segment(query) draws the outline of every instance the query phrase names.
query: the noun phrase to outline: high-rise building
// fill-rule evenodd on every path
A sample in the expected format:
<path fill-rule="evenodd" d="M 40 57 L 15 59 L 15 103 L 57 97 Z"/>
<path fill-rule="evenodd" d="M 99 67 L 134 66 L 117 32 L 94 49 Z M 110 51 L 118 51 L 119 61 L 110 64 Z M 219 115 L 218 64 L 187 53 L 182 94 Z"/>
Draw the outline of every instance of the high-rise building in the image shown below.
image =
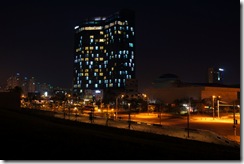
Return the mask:
<path fill-rule="evenodd" d="M 223 82 L 223 74 L 224 70 L 223 68 L 219 68 L 211 67 L 212 68 L 208 68 L 208 83 L 217 83 L 222 84 Z"/>
<path fill-rule="evenodd" d="M 91 91 L 102 90 L 122 90 L 126 88 L 126 79 L 135 79 L 135 13 L 130 10 L 121 10 L 107 17 L 101 17 L 89 18 L 83 21 L 77 26 L 75 26 L 74 56 L 74 60 L 73 93 L 78 96 L 82 96 Z"/>

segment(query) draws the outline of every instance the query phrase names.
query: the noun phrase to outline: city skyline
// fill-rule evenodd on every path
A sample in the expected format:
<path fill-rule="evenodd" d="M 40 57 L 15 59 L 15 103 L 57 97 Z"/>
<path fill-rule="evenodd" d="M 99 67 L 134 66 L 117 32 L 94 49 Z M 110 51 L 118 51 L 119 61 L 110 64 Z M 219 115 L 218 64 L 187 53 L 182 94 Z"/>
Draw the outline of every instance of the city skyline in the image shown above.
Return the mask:
<path fill-rule="evenodd" d="M 0 50 L 1 55 L 0 60 L 0 79 L 4 80 L 17 72 L 40 79 L 40 81 L 49 83 L 53 85 L 68 88 L 72 88 L 73 72 L 74 32 L 73 28 L 86 17 L 107 16 L 123 8 L 127 8 L 135 11 L 136 17 L 135 33 L 136 41 L 136 75 L 139 85 L 139 91 L 143 88 L 150 86 L 151 82 L 164 73 L 173 73 L 179 76 L 182 81 L 191 82 L 207 82 L 207 76 L 208 68 L 214 66 L 225 68 L 223 84 L 240 84 L 240 13 L 236 3 L 232 2 L 214 2 L 210 1 L 200 2 L 193 2 L 189 1 L 182 3 L 165 2 L 161 5 L 156 2 L 153 4 L 138 3 L 127 1 L 123 4 L 104 3 L 97 1 L 95 6 L 88 2 L 84 3 L 75 1 L 65 2 L 45 2 L 47 1 L 26 3 L 16 1 L 16 3 L 7 2 L 1 6 L 2 13 L 0 17 L 3 22 L 1 29 Z"/>

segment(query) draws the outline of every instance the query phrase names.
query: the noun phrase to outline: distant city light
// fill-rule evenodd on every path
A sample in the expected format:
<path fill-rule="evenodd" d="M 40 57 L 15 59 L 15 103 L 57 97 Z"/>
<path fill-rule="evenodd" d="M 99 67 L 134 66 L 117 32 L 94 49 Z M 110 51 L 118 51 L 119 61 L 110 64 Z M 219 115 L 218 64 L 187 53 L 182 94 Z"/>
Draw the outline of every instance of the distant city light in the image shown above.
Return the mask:
<path fill-rule="evenodd" d="M 79 27 L 79 26 L 75 26 L 74 29 L 80 28 Z"/>
<path fill-rule="evenodd" d="M 48 96 L 48 92 L 44 92 L 44 96 L 47 97 Z"/>
<path fill-rule="evenodd" d="M 220 68 L 219 67 L 219 71 L 224 71 L 224 69 Z"/>
<path fill-rule="evenodd" d="M 96 90 L 95 93 L 101 93 L 101 91 L 100 90 Z"/>

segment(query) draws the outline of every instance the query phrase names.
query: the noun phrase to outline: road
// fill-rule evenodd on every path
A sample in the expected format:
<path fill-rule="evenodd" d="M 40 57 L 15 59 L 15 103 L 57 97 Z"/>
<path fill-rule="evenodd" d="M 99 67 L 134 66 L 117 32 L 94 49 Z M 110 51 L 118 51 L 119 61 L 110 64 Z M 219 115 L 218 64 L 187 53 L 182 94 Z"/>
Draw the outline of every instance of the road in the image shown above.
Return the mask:
<path fill-rule="evenodd" d="M 236 133 L 234 133 L 233 122 L 233 118 L 229 118 L 223 117 L 219 119 L 217 118 L 213 119 L 212 117 L 195 115 L 191 115 L 190 118 L 189 123 L 189 127 L 195 129 L 199 129 L 208 130 L 216 133 L 222 136 L 224 136 L 232 140 L 234 140 L 240 143 L 240 119 L 241 118 L 237 117 L 238 123 L 236 126 Z M 166 114 L 162 114 L 161 117 L 161 125 L 166 126 L 174 126 L 178 127 L 187 128 L 187 117 L 185 116 L 174 116 Z M 148 114 L 144 113 L 145 114 L 132 114 L 130 118 L 134 121 L 141 122 L 145 122 L 153 124 L 160 124 L 160 119 L 157 114 L 151 114 L 153 113 Z M 121 118 L 126 120 L 127 118 L 128 120 L 128 115 L 120 115 Z"/>

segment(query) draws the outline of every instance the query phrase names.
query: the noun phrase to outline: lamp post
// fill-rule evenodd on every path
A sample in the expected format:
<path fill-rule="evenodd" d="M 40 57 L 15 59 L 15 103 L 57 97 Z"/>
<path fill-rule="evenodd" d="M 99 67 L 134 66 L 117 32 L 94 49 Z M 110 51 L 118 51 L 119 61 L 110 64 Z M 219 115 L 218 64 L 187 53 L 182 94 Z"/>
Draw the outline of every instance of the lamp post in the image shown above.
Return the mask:
<path fill-rule="evenodd" d="M 213 95 L 212 98 L 212 103 L 213 115 L 213 120 L 214 118 L 214 100 L 216 96 Z"/>
<path fill-rule="evenodd" d="M 219 117 L 219 106 L 220 96 L 218 96 L 217 99 L 217 105 L 218 115 L 218 119 Z"/>
<path fill-rule="evenodd" d="M 128 128 L 130 129 L 131 122 L 130 111 L 130 105 L 132 104 L 128 103 L 129 110 L 128 121 Z"/>
<path fill-rule="evenodd" d="M 236 136 L 236 126 L 235 113 L 235 101 L 233 101 L 233 115 L 234 125 L 233 123 L 234 136 Z"/>
<path fill-rule="evenodd" d="M 116 121 L 118 117 L 118 100 L 121 96 L 122 99 L 124 95 L 123 94 L 119 94 L 116 98 L 116 112 L 115 117 Z"/>

